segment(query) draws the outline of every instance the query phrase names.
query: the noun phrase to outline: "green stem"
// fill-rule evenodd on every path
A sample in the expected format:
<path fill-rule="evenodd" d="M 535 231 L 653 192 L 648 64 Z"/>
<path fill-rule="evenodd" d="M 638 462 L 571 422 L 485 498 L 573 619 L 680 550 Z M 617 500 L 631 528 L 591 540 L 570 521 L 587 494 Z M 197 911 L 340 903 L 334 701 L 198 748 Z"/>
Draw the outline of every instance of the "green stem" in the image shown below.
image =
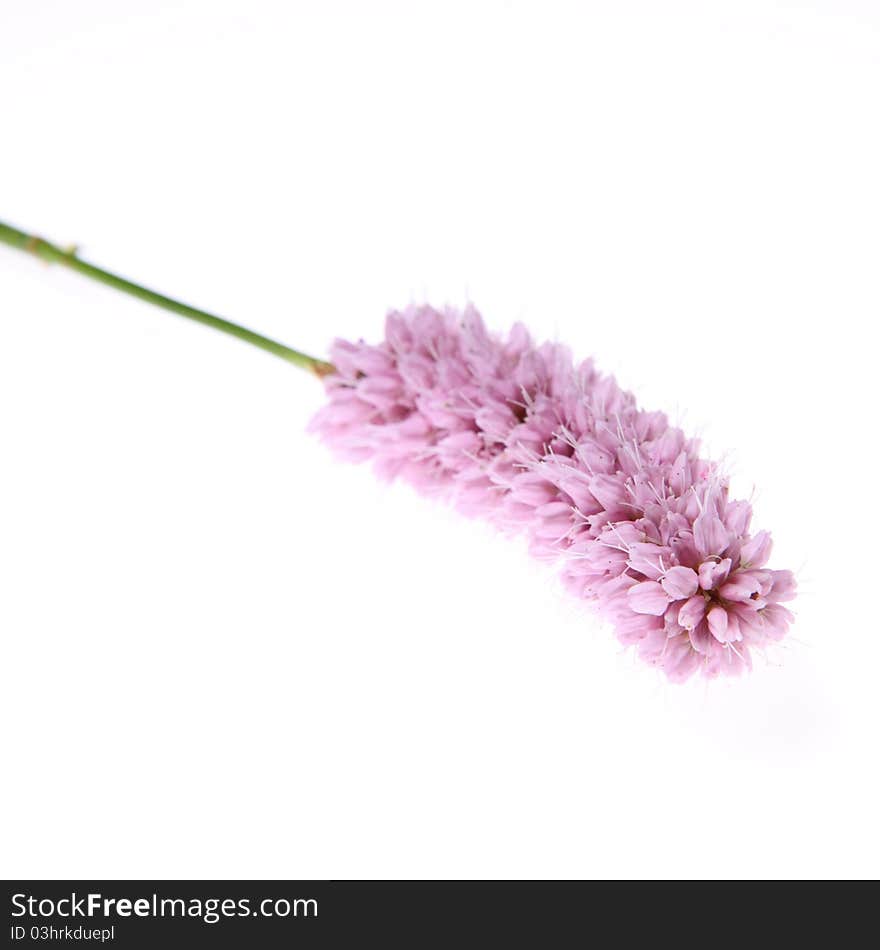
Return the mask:
<path fill-rule="evenodd" d="M 323 376 L 334 371 L 332 364 L 307 355 L 246 328 L 163 295 L 81 260 L 77 255 L 76 248 L 62 248 L 50 242 L 0 222 L 0 242 L 32 254 L 47 262 L 61 264 L 85 276 L 181 316 L 214 328 L 269 352 L 289 362 Z"/>

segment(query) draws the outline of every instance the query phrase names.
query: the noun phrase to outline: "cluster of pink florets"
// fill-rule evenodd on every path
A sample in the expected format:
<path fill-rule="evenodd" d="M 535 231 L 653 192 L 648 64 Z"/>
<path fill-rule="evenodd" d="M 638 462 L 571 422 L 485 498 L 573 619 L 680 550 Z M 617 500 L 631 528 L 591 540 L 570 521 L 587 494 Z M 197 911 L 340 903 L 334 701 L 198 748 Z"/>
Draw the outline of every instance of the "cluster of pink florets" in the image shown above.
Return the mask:
<path fill-rule="evenodd" d="M 534 554 L 563 559 L 563 579 L 573 592 L 596 603 L 622 643 L 635 646 L 640 657 L 680 682 L 698 671 L 708 676 L 737 673 L 751 665 L 750 650 L 783 637 L 793 617 L 781 603 L 795 596 L 792 572 L 765 569 L 772 541 L 765 531 L 749 535 L 750 504 L 729 500 L 726 483 L 714 465 L 697 457 L 697 445 L 658 412 L 639 411 L 632 396 L 587 361 L 575 366 L 567 348 L 556 344 L 534 345 L 526 330 L 517 324 L 505 340 L 489 334 L 473 307 L 461 313 L 422 307 L 388 315 L 385 341 L 377 345 L 336 341 L 330 355 L 336 371 L 325 378 L 329 399 L 312 426 L 336 452 L 351 460 L 371 460 L 382 476 L 405 479 L 421 491 L 451 498 L 460 509 L 527 534 Z"/>

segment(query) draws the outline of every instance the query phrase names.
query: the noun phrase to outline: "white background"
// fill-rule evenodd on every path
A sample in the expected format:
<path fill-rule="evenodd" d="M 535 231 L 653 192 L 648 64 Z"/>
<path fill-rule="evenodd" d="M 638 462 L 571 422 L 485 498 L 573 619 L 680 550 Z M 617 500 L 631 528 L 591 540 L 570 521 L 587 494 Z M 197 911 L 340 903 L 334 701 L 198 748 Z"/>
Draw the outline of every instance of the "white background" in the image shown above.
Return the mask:
<path fill-rule="evenodd" d="M 640 665 L 519 546 L 358 468 L 337 464 L 303 429 L 323 398 L 314 379 L 270 356 L 12 251 L 0 248 L 0 550 L 3 763 L 1 872 L 4 876 L 213 877 L 874 876 L 878 873 L 877 350 L 880 242 L 880 14 L 874 2 L 533 3 L 33 2 L 0 1 L 0 214 L 59 242 L 81 242 L 82 256 L 323 356 L 333 336 L 380 338 L 385 309 L 414 301 L 478 305 L 497 331 L 517 320 L 596 359 L 649 408 L 665 408 L 729 465 L 737 495 L 755 494 L 756 524 L 774 531 L 774 566 L 796 569 L 802 588 L 793 636 L 746 680 L 674 687 Z"/>

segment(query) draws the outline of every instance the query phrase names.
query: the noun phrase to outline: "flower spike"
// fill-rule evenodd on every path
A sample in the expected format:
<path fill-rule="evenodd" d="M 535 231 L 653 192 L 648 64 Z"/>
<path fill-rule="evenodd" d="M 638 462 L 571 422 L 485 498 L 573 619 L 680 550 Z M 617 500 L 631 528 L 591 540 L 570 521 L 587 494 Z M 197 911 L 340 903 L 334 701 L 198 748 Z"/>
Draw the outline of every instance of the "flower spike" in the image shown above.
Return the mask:
<path fill-rule="evenodd" d="M 341 458 L 372 462 L 380 476 L 405 480 L 424 493 L 450 499 L 460 510 L 525 534 L 535 555 L 561 560 L 563 581 L 574 594 L 595 603 L 622 643 L 634 646 L 641 659 L 659 668 L 673 681 L 684 681 L 696 673 L 709 677 L 734 675 L 751 666 L 751 650 L 783 637 L 793 616 L 781 603 L 795 596 L 792 572 L 765 569 L 771 547 L 768 533 L 749 534 L 750 504 L 729 499 L 727 483 L 716 466 L 698 456 L 698 447 L 660 413 L 639 410 L 632 395 L 595 369 L 591 360 L 575 365 L 567 348 L 556 344 L 535 345 L 524 328 L 517 324 L 505 339 L 490 335 L 476 309 L 438 311 L 424 305 L 388 315 L 384 342 L 374 345 L 337 340 L 330 353 L 336 371 L 323 379 L 330 402 L 316 415 L 311 427 Z"/>

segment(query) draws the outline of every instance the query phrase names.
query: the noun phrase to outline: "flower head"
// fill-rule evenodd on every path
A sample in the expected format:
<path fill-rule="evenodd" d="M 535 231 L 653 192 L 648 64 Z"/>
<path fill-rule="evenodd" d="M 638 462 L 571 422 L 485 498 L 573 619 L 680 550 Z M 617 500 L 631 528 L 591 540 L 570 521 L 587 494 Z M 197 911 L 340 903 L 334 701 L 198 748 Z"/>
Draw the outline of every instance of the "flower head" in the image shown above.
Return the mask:
<path fill-rule="evenodd" d="M 575 594 L 596 603 L 622 643 L 634 645 L 640 657 L 680 682 L 698 671 L 709 677 L 740 672 L 751 665 L 750 650 L 783 637 L 792 618 L 782 603 L 795 596 L 792 572 L 765 569 L 772 545 L 766 531 L 749 534 L 750 504 L 729 499 L 726 481 L 715 465 L 699 458 L 697 443 L 669 424 L 665 414 L 639 410 L 633 397 L 587 361 L 575 365 L 567 348 L 556 344 L 535 345 L 520 324 L 504 339 L 489 334 L 475 308 L 459 312 L 419 307 L 387 316 L 385 341 L 377 345 L 336 341 L 330 354 L 336 371 L 324 378 L 330 402 L 313 419 L 312 427 L 340 456 L 357 461 L 371 460 L 383 477 L 404 479 L 423 492 L 451 499 L 459 509 L 525 534 L 535 555 L 561 559 L 563 580 Z"/>

